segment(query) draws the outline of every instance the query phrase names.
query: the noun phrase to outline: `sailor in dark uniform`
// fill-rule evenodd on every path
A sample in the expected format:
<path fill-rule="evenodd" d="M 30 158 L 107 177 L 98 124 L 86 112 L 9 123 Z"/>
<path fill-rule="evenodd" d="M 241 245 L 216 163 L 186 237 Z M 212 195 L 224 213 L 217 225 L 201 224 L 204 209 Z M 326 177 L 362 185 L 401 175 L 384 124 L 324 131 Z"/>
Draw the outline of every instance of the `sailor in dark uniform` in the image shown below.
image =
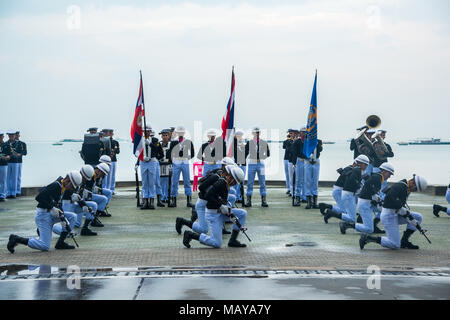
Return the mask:
<path fill-rule="evenodd" d="M 107 177 L 108 177 L 107 182 L 107 189 L 111 190 L 114 194 L 116 181 L 117 161 L 117 156 L 120 152 L 120 146 L 118 141 L 114 139 L 113 138 L 114 134 L 114 130 L 112 129 L 107 129 L 107 134 L 109 138 L 111 141 L 110 158 L 111 156 L 110 173 Z"/>
<path fill-rule="evenodd" d="M 168 207 L 177 207 L 176 200 L 178 193 L 178 187 L 180 176 L 182 173 L 185 193 L 187 200 L 187 207 L 195 207 L 192 203 L 192 190 L 190 180 L 190 173 L 189 162 L 195 155 L 194 147 L 192 141 L 184 138 L 185 133 L 186 131 L 184 127 L 180 126 L 176 128 L 175 133 L 177 136 L 176 140 L 171 142 L 170 147 L 170 151 L 172 163 L 172 176 L 171 195 Z"/>
<path fill-rule="evenodd" d="M 362 233 L 384 233 L 376 226 L 380 220 L 381 210 L 377 209 L 381 205 L 381 201 L 380 191 L 383 184 L 386 181 L 394 174 L 394 170 L 393 166 L 387 163 L 385 163 L 380 166 L 381 172 L 374 172 L 365 182 L 358 196 L 358 201 L 357 205 L 358 211 L 362 219 L 362 224 L 353 222 L 341 221 L 340 224 L 341 233 L 345 234 L 347 228 L 353 228 Z M 375 219 L 373 217 L 373 213 L 377 213 Z"/>
<path fill-rule="evenodd" d="M 160 132 L 161 138 L 160 145 L 163 151 L 163 157 L 159 159 L 160 172 L 161 194 L 161 199 L 158 199 L 158 203 L 162 202 L 162 206 L 165 206 L 164 203 L 167 203 L 169 198 L 169 176 L 171 176 L 172 168 L 170 153 L 170 129 L 164 129 Z"/>
<path fill-rule="evenodd" d="M 91 180 L 85 182 L 85 186 L 83 195 L 83 199 L 87 200 L 91 200 L 97 203 L 97 213 L 102 217 L 110 217 L 111 215 L 106 211 L 106 207 L 110 199 L 111 198 L 107 198 L 111 195 L 110 191 L 103 195 L 102 184 L 104 177 L 108 175 L 110 171 L 109 165 L 105 163 L 99 163 L 94 170 L 94 174 Z"/>
<path fill-rule="evenodd" d="M 20 140 L 20 131 L 16 131 L 15 134 L 15 139 L 17 144 L 20 151 L 20 156 L 18 156 L 18 166 L 17 171 L 18 169 L 17 176 L 17 186 L 16 197 L 21 195 L 21 186 L 22 166 L 22 157 L 27 155 L 27 144 Z"/>
<path fill-rule="evenodd" d="M 300 136 L 292 143 L 291 149 L 292 157 L 295 158 L 295 172 L 294 201 L 294 206 L 300 206 L 300 202 L 306 202 L 306 192 L 304 180 L 304 164 L 306 157 L 303 152 L 304 140 L 306 136 L 306 127 L 302 127 L 299 132 L 300 132 Z"/>
<path fill-rule="evenodd" d="M 283 142 L 283 146 L 282 146 L 285 151 L 284 158 L 284 165 L 286 184 L 286 194 L 291 196 L 290 187 L 290 180 L 289 169 L 290 147 L 292 144 L 294 140 L 294 134 L 293 129 L 288 129 L 288 134 L 287 139 Z"/>
<path fill-rule="evenodd" d="M 247 214 L 246 210 L 233 208 L 228 204 L 228 194 L 231 186 L 242 182 L 244 178 L 243 170 L 235 165 L 226 166 L 224 177 L 213 176 L 217 180 L 207 188 L 204 198 L 206 199 L 206 219 L 211 232 L 210 236 L 205 233 L 198 233 L 186 230 L 183 236 L 183 243 L 187 248 L 191 247 L 190 240 L 196 240 L 205 245 L 217 248 L 220 248 L 222 244 L 222 233 L 223 223 L 229 219 L 230 212 L 237 216 L 242 226 L 245 225 Z M 228 243 L 228 247 L 246 247 L 246 245 L 239 242 L 237 238 L 240 231 L 234 224 L 232 234 Z"/>
<path fill-rule="evenodd" d="M 79 152 L 81 157 L 85 163 L 93 166 L 94 168 L 99 162 L 100 156 L 104 154 L 104 144 L 100 141 L 101 137 L 99 133 L 97 133 L 98 127 L 93 127 L 86 130 L 91 135 L 85 135 L 85 140 L 82 145 L 82 149 Z"/>
<path fill-rule="evenodd" d="M 235 135 L 233 142 L 233 151 L 234 161 L 236 165 L 243 170 L 245 176 L 246 170 L 246 159 L 244 139 L 243 140 L 244 132 L 241 130 L 236 130 Z M 235 190 L 236 198 L 236 202 L 243 203 L 244 199 L 243 197 L 244 193 L 244 182 L 240 184 L 236 184 L 233 188 Z"/>
<path fill-rule="evenodd" d="M 294 142 L 298 139 L 300 135 L 300 131 L 295 129 L 292 129 L 292 136 L 293 138 L 288 150 L 287 149 L 288 159 L 288 169 L 289 173 L 290 191 L 289 196 L 295 197 L 294 196 L 295 191 L 294 178 L 294 174 L 296 167 L 297 158 L 295 153 Z"/>
<path fill-rule="evenodd" d="M 21 155 L 21 146 L 15 139 L 15 130 L 9 130 L 7 133 L 9 137 L 9 140 L 5 142 L 5 146 L 11 150 L 10 160 L 8 160 L 7 181 L 7 198 L 15 198 L 17 193 L 17 181 L 19 162 L 18 162 Z"/>
<path fill-rule="evenodd" d="M 437 204 L 434 204 L 433 207 L 433 214 L 437 217 L 439 217 L 439 212 L 441 211 L 445 213 L 450 216 L 450 206 L 448 207 L 441 206 Z M 446 199 L 448 204 L 450 204 L 450 183 L 447 188 L 446 195 Z"/>
<path fill-rule="evenodd" d="M 366 233 L 362 233 L 359 243 L 362 250 L 368 242 L 374 242 L 379 244 L 384 247 L 392 249 L 406 248 L 407 249 L 419 249 L 419 246 L 412 244 L 409 239 L 413 233 L 417 230 L 416 226 L 422 222 L 422 214 L 410 211 L 407 205 L 407 200 L 411 192 L 424 192 L 428 184 L 423 177 L 414 175 L 412 179 L 408 180 L 404 179 L 394 184 L 386 191 L 386 195 L 383 202 L 383 207 L 381 215 L 381 221 L 385 228 L 386 232 L 386 237 L 372 236 Z M 407 227 L 400 240 L 399 225 L 407 223 Z"/>
<path fill-rule="evenodd" d="M 202 174 L 205 175 L 210 171 L 221 167 L 220 162 L 226 153 L 225 146 L 223 139 L 216 139 L 216 129 L 208 129 L 207 132 L 208 141 L 202 144 L 197 155 L 197 158 L 202 161 L 203 166 L 203 170 Z"/>
<path fill-rule="evenodd" d="M 36 197 L 38 203 L 36 211 L 35 221 L 37 225 L 39 233 L 39 239 L 35 238 L 25 238 L 12 234 L 10 235 L 7 249 L 14 254 L 14 249 L 17 244 L 22 244 L 34 249 L 44 251 L 49 251 L 52 238 L 52 229 L 54 224 L 64 221 L 64 230 L 61 234 L 58 241 L 55 246 L 56 249 L 73 249 L 75 247 L 63 242 L 69 234 L 68 231 L 72 229 L 75 223 L 76 215 L 70 212 L 63 212 L 61 209 L 63 192 L 72 190 L 78 187 L 81 183 L 82 179 L 81 174 L 77 171 L 72 171 L 67 174 L 65 178 L 60 177 L 55 181 L 42 189 Z M 67 226 L 64 217 L 68 220 L 70 226 Z"/>
<path fill-rule="evenodd" d="M 270 151 L 268 143 L 264 140 L 260 138 L 260 133 L 261 131 L 259 127 L 254 127 L 252 131 L 253 139 L 249 140 L 245 146 L 245 150 L 246 158 L 248 157 L 248 172 L 247 193 L 246 191 L 247 198 L 246 207 L 251 207 L 252 205 L 251 199 L 253 191 L 253 187 L 256 174 L 258 174 L 258 178 L 261 198 L 261 203 L 262 207 L 268 207 L 266 199 L 267 193 L 266 188 L 265 161 L 270 155 Z"/>
<path fill-rule="evenodd" d="M 364 155 L 359 155 L 354 161 L 352 168 L 347 172 L 347 176 L 343 187 L 342 194 L 341 202 L 344 208 L 344 213 L 339 213 L 332 210 L 326 210 L 324 216 L 324 220 L 326 224 L 328 221 L 331 217 L 334 217 L 347 222 L 354 223 L 356 222 L 356 206 L 357 200 L 356 195 L 361 187 L 362 173 L 367 167 L 369 163 L 368 157 Z"/>
<path fill-rule="evenodd" d="M 8 166 L 8 162 L 10 159 L 11 153 L 12 155 L 11 147 L 4 142 L 4 133 L 0 131 L 0 202 L 4 202 L 7 195 L 7 178 Z"/>
<path fill-rule="evenodd" d="M 304 209 L 312 209 L 310 208 L 318 209 L 317 201 L 318 195 L 318 186 L 320 167 L 320 153 L 323 151 L 322 140 L 318 139 L 316 147 L 309 158 L 304 160 L 304 181 L 306 193 L 307 201 L 307 205 Z"/>

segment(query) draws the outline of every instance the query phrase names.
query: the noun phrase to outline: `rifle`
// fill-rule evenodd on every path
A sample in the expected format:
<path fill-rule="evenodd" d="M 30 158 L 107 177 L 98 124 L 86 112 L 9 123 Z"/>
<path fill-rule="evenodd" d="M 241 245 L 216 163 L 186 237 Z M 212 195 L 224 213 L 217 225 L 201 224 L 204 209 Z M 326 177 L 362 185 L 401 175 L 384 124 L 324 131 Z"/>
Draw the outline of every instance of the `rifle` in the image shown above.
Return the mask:
<path fill-rule="evenodd" d="M 425 237 L 427 241 L 431 244 L 431 242 L 427 236 L 426 234 L 427 230 L 425 230 L 417 223 L 415 226 L 418 231 Z M 407 210 L 405 217 L 410 220 L 413 221 L 415 220 L 413 216 L 411 214 L 409 210 Z"/>
<path fill-rule="evenodd" d="M 136 187 L 136 191 L 137 207 L 140 207 L 140 197 L 139 182 L 138 173 L 139 161 L 139 157 L 135 165 L 135 173 Z"/>
<path fill-rule="evenodd" d="M 293 164 L 293 174 L 292 191 L 292 206 L 294 206 L 295 200 L 295 192 L 296 176 L 296 164 Z"/>
<path fill-rule="evenodd" d="M 244 190 L 244 185 L 245 187 L 244 181 L 241 183 L 240 190 L 242 202 L 242 206 L 244 209 L 245 205 Z"/>
<path fill-rule="evenodd" d="M 75 238 L 75 234 L 73 233 L 71 228 L 70 227 L 69 221 L 67 219 L 64 214 L 60 216 L 60 219 L 63 226 L 65 226 L 66 232 L 68 233 L 68 237 L 72 238 L 76 246 L 76 247 L 80 247 L 79 246 Z"/>
<path fill-rule="evenodd" d="M 230 219 L 239 229 L 247 238 L 251 243 L 251 240 L 247 234 L 246 233 L 247 228 L 245 228 L 241 225 L 239 220 L 237 216 L 236 216 L 231 212 L 231 208 L 229 208 L 229 215 Z"/>

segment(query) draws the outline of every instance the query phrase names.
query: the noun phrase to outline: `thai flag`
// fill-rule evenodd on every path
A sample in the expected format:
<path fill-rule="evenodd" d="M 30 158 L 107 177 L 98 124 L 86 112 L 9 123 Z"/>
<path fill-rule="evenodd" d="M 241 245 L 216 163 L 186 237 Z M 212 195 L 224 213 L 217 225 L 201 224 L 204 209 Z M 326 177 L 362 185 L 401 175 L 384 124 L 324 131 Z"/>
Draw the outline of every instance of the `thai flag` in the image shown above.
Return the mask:
<path fill-rule="evenodd" d="M 226 112 L 222 120 L 221 129 L 222 127 L 222 137 L 226 145 L 226 156 L 231 157 L 233 150 L 234 126 L 234 108 L 235 100 L 234 102 L 235 96 L 235 86 L 234 65 L 232 69 L 231 92 L 230 97 L 228 101 Z"/>
<path fill-rule="evenodd" d="M 143 161 L 144 142 L 142 125 L 143 121 L 143 117 L 145 117 L 144 97 L 143 90 L 142 73 L 140 76 L 140 86 L 138 99 L 136 105 L 134 117 L 133 121 L 131 125 L 131 138 L 134 145 L 133 150 L 134 155 Z"/>

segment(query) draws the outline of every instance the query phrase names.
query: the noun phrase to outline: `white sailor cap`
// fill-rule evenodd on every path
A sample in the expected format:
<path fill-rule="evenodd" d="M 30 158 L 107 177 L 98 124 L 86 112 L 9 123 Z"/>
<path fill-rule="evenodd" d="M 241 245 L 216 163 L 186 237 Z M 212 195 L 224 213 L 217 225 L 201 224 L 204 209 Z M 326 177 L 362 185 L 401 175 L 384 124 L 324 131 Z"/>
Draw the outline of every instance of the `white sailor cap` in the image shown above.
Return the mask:
<path fill-rule="evenodd" d="M 9 135 L 15 135 L 16 134 L 16 130 L 10 129 L 7 131 L 8 136 Z"/>
<path fill-rule="evenodd" d="M 235 136 L 243 136 L 244 134 L 245 133 L 241 130 L 236 130 L 235 132 Z"/>
<path fill-rule="evenodd" d="M 384 132 L 385 134 L 387 131 L 388 130 L 381 128 L 379 128 L 376 130 L 382 133 Z"/>
<path fill-rule="evenodd" d="M 185 127 L 181 126 L 177 126 L 175 130 L 176 133 L 185 133 Z"/>
<path fill-rule="evenodd" d="M 300 128 L 300 132 L 305 131 L 308 129 L 304 126 Z"/>
<path fill-rule="evenodd" d="M 259 127 L 258 126 L 254 126 L 252 130 L 252 133 L 256 133 L 261 131 Z"/>
<path fill-rule="evenodd" d="M 368 129 L 366 132 L 366 133 L 371 134 L 375 133 L 377 131 L 374 129 Z"/>
<path fill-rule="evenodd" d="M 208 129 L 207 132 L 207 136 L 209 137 L 218 135 L 217 134 L 215 129 Z"/>

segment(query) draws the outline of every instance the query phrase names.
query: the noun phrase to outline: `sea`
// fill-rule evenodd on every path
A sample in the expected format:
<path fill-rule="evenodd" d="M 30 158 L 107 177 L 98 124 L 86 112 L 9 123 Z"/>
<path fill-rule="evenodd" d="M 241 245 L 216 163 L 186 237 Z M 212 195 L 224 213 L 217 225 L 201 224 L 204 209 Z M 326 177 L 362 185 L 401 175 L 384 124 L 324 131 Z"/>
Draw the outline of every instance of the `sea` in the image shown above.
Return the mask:
<path fill-rule="evenodd" d="M 23 158 L 22 181 L 22 187 L 35 187 L 44 186 L 50 183 L 56 178 L 64 175 L 71 170 L 79 170 L 84 163 L 80 156 L 82 142 L 66 142 L 61 145 L 53 145 L 54 141 L 26 141 L 28 149 L 28 155 Z M 430 185 L 448 185 L 450 181 L 450 145 L 411 145 L 401 146 L 395 143 L 390 143 L 395 156 L 388 161 L 395 167 L 395 174 L 390 181 L 396 181 L 406 178 L 411 177 L 414 173 L 425 177 Z M 338 176 L 336 169 L 351 164 L 353 160 L 353 153 L 349 148 L 349 142 L 337 142 L 333 144 L 324 144 L 320 159 L 320 172 L 319 181 L 335 181 Z M 119 141 L 121 151 L 118 158 L 116 181 L 135 181 L 135 168 L 136 159 L 132 152 L 133 146 L 131 142 L 123 140 Z M 271 156 L 266 162 L 266 180 L 285 180 L 285 176 L 282 143 L 272 142 L 270 146 Z M 190 163 L 198 161 L 195 157 Z M 191 180 L 193 174 L 191 165 Z"/>

